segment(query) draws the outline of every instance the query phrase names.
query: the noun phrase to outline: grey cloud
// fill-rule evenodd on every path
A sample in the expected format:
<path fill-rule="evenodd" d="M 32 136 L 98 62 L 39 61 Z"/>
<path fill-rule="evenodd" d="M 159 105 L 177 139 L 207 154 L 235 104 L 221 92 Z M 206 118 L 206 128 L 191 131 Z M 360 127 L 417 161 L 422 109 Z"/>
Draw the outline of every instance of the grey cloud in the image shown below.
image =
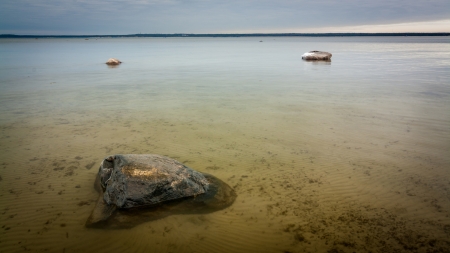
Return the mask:
<path fill-rule="evenodd" d="M 227 1 L 207 0 L 114 0 L 107 1 L 92 0 L 3 0 L 0 4 L 0 31 L 22 31 L 26 30 L 47 31 L 54 31 L 61 34 L 81 33 L 94 34 L 121 34 L 143 32 L 171 33 L 176 32 L 213 32 L 223 30 L 261 30 L 267 28 L 273 29 L 306 28 L 328 26 L 361 25 L 438 20 L 450 18 L 450 1 L 446 0 L 413 1 L 399 0 L 395 1 L 379 0 L 344 0 L 338 1 L 324 0 L 308 1 L 280 0 L 276 1 L 270 0 L 231 0 Z"/>

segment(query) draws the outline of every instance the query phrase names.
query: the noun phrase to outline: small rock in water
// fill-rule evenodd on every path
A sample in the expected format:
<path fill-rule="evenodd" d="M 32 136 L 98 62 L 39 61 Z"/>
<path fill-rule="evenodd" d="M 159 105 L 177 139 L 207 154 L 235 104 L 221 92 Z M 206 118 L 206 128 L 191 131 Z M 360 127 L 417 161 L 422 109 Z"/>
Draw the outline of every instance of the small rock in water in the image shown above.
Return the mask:
<path fill-rule="evenodd" d="M 306 53 L 305 52 L 302 56 L 302 59 L 305 60 L 321 60 L 330 61 L 332 56 L 332 54 L 327 52 L 317 51 L 311 51 Z"/>
<path fill-rule="evenodd" d="M 121 61 L 115 58 L 111 58 L 105 63 L 108 65 L 118 65 L 122 63 Z"/>

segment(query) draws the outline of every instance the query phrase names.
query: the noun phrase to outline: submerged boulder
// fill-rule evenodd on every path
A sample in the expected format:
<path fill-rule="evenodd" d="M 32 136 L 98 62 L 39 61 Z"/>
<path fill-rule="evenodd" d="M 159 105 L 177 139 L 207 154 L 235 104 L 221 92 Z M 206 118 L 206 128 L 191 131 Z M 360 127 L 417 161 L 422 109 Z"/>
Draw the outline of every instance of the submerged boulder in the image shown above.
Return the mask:
<path fill-rule="evenodd" d="M 122 63 L 121 61 L 115 58 L 111 58 L 105 63 L 108 65 L 118 65 Z"/>
<path fill-rule="evenodd" d="M 330 61 L 332 56 L 332 54 L 327 52 L 317 51 L 311 51 L 306 53 L 305 52 L 302 56 L 302 59 L 307 60 L 312 60 L 314 61 L 319 60 Z"/>
<path fill-rule="evenodd" d="M 139 223 L 164 217 L 171 214 L 186 213 L 200 213 L 216 211 L 224 208 L 232 204 L 236 197 L 235 192 L 225 183 L 211 175 L 200 173 L 188 167 L 173 159 L 161 155 L 149 154 L 143 155 L 129 154 L 110 156 L 103 160 L 99 169 L 95 185 L 100 192 L 100 196 L 92 213 L 88 219 L 86 226 L 91 227 L 99 227 L 116 228 L 131 227 Z"/>

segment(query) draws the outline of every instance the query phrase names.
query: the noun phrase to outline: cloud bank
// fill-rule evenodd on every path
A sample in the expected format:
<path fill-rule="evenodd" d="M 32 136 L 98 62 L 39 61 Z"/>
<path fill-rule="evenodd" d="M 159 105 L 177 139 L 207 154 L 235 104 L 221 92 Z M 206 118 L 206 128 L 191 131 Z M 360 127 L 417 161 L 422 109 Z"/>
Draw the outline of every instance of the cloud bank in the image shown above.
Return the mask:
<path fill-rule="evenodd" d="M 144 33 L 210 33 L 231 31 L 240 32 L 281 32 L 316 31 L 325 32 L 324 28 L 330 29 L 358 27 L 383 29 L 393 24 L 409 24 L 409 26 L 399 26 L 409 31 L 419 24 L 441 21 L 441 32 L 450 32 L 450 28 L 445 21 L 450 19 L 450 1 L 446 0 L 411 1 L 401 0 L 343 0 L 339 1 L 323 0 L 308 1 L 302 0 L 239 0 L 220 1 L 216 0 L 90 0 L 1 0 L 0 5 L 0 33 L 31 34 L 121 34 Z M 420 26 L 421 29 L 429 30 L 430 26 Z"/>

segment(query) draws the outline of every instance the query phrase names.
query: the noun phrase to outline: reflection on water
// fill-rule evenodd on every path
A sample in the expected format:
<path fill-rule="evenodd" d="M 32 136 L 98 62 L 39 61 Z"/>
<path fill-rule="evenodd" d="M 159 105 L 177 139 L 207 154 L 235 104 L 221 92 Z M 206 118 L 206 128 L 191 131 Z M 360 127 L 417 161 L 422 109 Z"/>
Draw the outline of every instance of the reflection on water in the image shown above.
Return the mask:
<path fill-rule="evenodd" d="M 331 60 L 319 60 L 321 61 L 315 60 L 303 60 L 314 65 L 331 65 Z"/>
<path fill-rule="evenodd" d="M 130 209 L 116 210 L 114 206 L 105 206 L 103 199 L 103 194 L 101 193 L 98 199 L 95 207 L 86 224 L 86 227 L 102 229 L 119 229 L 132 228 L 139 225 L 164 218 L 170 215 L 193 214 L 199 215 L 204 214 L 208 214 L 229 207 L 236 200 L 236 194 L 233 189 L 221 180 L 209 174 L 204 174 L 210 185 L 207 193 L 196 196 L 170 200 L 154 206 L 144 206 Z"/>
<path fill-rule="evenodd" d="M 194 39 L 102 39 L 85 41 L 75 39 L 1 40 L 0 79 L 0 190 L 1 225 L 0 250 L 6 252 L 36 251 L 65 252 L 95 251 L 100 252 L 361 252 L 447 252 L 450 244 L 450 176 L 450 132 L 450 54 L 448 38 L 265 38 L 262 44 L 259 38 Z M 133 228 L 117 230 L 88 229 L 84 226 L 98 198 L 94 183 L 99 164 L 104 156 L 123 153 L 156 153 L 174 158 L 196 170 L 214 175 L 232 187 L 238 193 L 235 202 L 228 208 L 211 213 L 170 215 L 157 220 L 138 222 Z M 333 65 L 301 61 L 301 54 L 319 46 L 333 53 Z M 126 62 L 118 68 L 105 68 L 104 63 L 109 57 L 116 57 Z"/>

